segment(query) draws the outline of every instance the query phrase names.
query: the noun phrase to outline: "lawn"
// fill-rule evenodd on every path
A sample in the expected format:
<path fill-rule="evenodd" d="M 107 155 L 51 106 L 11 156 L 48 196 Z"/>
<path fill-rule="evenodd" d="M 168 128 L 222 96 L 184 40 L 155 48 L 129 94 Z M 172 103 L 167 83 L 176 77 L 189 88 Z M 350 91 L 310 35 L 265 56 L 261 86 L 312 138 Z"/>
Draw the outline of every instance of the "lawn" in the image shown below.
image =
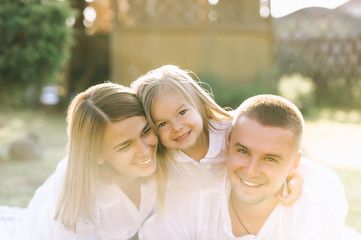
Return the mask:
<path fill-rule="evenodd" d="M 36 189 L 54 170 L 57 164 L 66 154 L 66 144 L 67 140 L 66 135 L 65 114 L 57 112 L 39 111 L 33 112 L 29 111 L 11 112 L 2 113 L 3 125 L 0 129 L 0 205 L 18 206 L 25 207 Z M 321 116 L 321 120 L 306 121 L 304 139 L 302 149 L 305 156 L 333 169 L 339 176 L 344 185 L 349 205 L 349 212 L 346 223 L 361 232 L 361 156 L 359 152 L 361 131 L 361 120 L 353 115 L 348 116 L 344 114 L 340 114 L 335 117 L 331 116 Z M 37 133 L 40 137 L 44 146 L 44 156 L 42 160 L 20 161 L 12 161 L 6 158 L 6 150 L 9 143 L 30 131 Z"/>

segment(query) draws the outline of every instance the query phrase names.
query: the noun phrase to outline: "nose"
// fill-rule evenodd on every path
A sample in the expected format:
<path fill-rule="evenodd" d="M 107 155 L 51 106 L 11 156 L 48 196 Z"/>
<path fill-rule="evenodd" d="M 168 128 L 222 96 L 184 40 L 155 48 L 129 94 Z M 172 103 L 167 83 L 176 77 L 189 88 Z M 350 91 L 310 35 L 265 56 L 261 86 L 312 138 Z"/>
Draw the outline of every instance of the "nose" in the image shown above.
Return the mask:
<path fill-rule="evenodd" d="M 259 163 L 258 159 L 253 157 L 253 158 L 249 159 L 251 160 L 247 162 L 247 166 L 245 166 L 247 177 L 254 177 L 259 175 Z"/>
<path fill-rule="evenodd" d="M 174 120 L 176 121 L 173 121 L 172 126 L 173 131 L 176 132 L 177 132 L 183 129 L 184 126 L 182 122 L 178 120 Z"/>
<path fill-rule="evenodd" d="M 148 144 L 147 142 L 142 139 L 138 139 L 137 142 L 137 154 L 140 156 L 145 156 L 151 154 L 152 150 L 154 146 L 153 144 L 153 146 Z"/>
<path fill-rule="evenodd" d="M 140 156 L 147 155 L 151 154 L 154 149 L 157 145 L 158 143 L 158 139 L 154 132 L 152 131 L 151 131 L 148 136 L 143 137 L 138 139 L 137 142 L 138 151 L 137 151 Z"/>

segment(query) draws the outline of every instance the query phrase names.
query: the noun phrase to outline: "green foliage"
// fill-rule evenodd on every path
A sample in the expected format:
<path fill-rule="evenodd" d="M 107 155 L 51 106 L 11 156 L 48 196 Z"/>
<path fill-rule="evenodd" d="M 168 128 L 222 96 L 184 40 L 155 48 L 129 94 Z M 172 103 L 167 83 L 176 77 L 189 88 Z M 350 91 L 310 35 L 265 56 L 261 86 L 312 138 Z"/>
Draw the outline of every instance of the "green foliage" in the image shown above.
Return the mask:
<path fill-rule="evenodd" d="M 296 73 L 291 75 L 285 75 L 281 77 L 278 83 L 278 90 L 280 95 L 294 103 L 304 113 L 314 106 L 314 99 L 315 85 L 312 79 L 304 77 L 300 74 Z"/>
<path fill-rule="evenodd" d="M 357 56 L 357 52 L 352 55 L 348 52 L 334 53 L 338 49 L 345 49 L 349 46 L 357 46 L 357 39 L 346 39 L 342 41 L 337 38 L 330 40 L 325 37 L 317 39 L 307 39 L 297 40 L 291 39 L 283 41 L 279 41 L 276 53 L 278 66 L 281 74 L 288 74 L 299 73 L 311 79 L 315 85 L 314 102 L 318 107 L 325 107 L 327 106 L 341 108 L 361 108 L 361 78 L 358 70 L 358 64 L 353 62 L 353 56 Z"/>
<path fill-rule="evenodd" d="M 201 74 L 199 76 L 201 82 L 207 83 L 202 85 L 202 87 L 212 93 L 216 101 L 220 106 L 225 107 L 229 107 L 235 109 L 246 99 L 252 96 L 259 94 L 277 94 L 277 85 L 271 78 L 267 78 L 264 76 L 260 76 L 252 81 L 241 80 L 223 79 L 215 75 Z M 209 85 L 208 87 L 205 85 Z"/>
<path fill-rule="evenodd" d="M 25 91 L 31 86 L 38 89 L 45 83 L 52 81 L 64 65 L 69 56 L 71 47 L 73 40 L 73 33 L 72 28 L 66 25 L 66 20 L 73 16 L 73 12 L 67 2 L 56 0 L 40 1 L 30 0 L 26 1 L 18 0 L 3 0 L 0 5 L 0 99 L 4 105 L 20 105 L 24 103 L 24 99 Z"/>

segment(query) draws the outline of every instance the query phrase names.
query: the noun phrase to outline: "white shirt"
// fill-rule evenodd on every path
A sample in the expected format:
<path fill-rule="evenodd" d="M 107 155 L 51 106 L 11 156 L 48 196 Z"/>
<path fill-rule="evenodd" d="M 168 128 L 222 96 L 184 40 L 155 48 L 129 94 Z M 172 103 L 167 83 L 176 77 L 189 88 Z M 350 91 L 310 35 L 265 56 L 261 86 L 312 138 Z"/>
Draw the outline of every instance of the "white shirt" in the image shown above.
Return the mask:
<path fill-rule="evenodd" d="M 213 185 L 222 181 L 224 177 L 226 164 L 225 162 L 227 153 L 228 135 L 231 130 L 231 121 L 224 121 L 221 123 L 211 119 L 211 125 L 215 127 L 209 130 L 209 147 L 206 156 L 198 162 L 179 150 L 175 149 L 169 150 L 171 160 L 167 163 L 168 167 L 168 172 L 169 180 L 168 178 L 169 187 L 174 188 L 172 187 L 190 190 L 200 190 Z"/>
<path fill-rule="evenodd" d="M 310 161 L 302 158 L 298 172 L 304 177 L 304 181 L 301 195 L 292 207 L 285 207 L 279 204 L 270 215 L 257 235 L 248 235 L 240 237 L 235 237 L 232 232 L 232 228 L 228 208 L 228 201 L 230 189 L 227 180 L 217 186 L 206 189 L 202 191 L 195 191 L 191 194 L 187 194 L 187 204 L 177 204 L 177 208 L 172 211 L 173 217 L 166 216 L 167 218 L 162 221 L 156 221 L 153 219 L 148 220 L 140 231 L 140 239 L 163 240 L 169 239 L 176 240 L 213 240 L 226 240 L 230 239 L 247 240 L 320 240 L 361 239 L 361 235 L 353 231 L 347 231 L 344 222 L 347 212 L 347 204 L 343 187 L 337 175 L 330 170 Z M 172 200 L 176 201 L 176 197 Z"/>
<path fill-rule="evenodd" d="M 210 129 L 209 136 L 209 147 L 206 156 L 198 162 L 196 161 L 179 150 L 171 150 L 172 159 L 168 165 L 168 173 L 169 177 L 168 186 L 165 198 L 165 205 L 162 214 L 156 214 L 149 219 L 149 222 L 158 222 L 155 224 L 161 227 L 158 230 L 157 237 L 163 231 L 162 226 L 166 226 L 174 220 L 173 216 L 183 213 L 178 213 L 179 210 L 188 213 L 193 210 L 194 203 L 199 201 L 199 195 L 203 194 L 204 189 L 212 188 L 216 186 L 220 186 L 223 183 L 226 171 L 226 162 L 228 139 L 228 135 L 231 130 L 231 121 L 226 121 L 219 123 L 211 120 L 211 124 L 215 127 Z M 183 217 L 178 224 L 177 229 L 180 233 L 187 232 L 187 224 L 182 225 Z M 142 237 L 148 240 L 148 235 Z M 158 238 L 160 239 L 166 239 L 168 238 Z M 141 231 L 139 234 L 141 238 Z M 167 239 L 174 239 L 171 237 Z M 156 238 L 149 238 L 152 239 L 158 239 Z"/>
<path fill-rule="evenodd" d="M 96 219 L 94 223 L 86 223 L 82 221 L 77 222 L 77 234 L 65 229 L 60 220 L 53 220 L 56 209 L 57 200 L 61 190 L 61 183 L 65 174 L 67 161 L 63 159 L 58 165 L 56 172 L 51 175 L 42 186 L 38 188 L 24 213 L 24 217 L 18 229 L 16 239 L 39 240 L 45 239 L 48 240 L 52 239 L 61 240 L 82 239 L 111 240 L 123 240 L 128 239 L 135 235 L 142 224 L 154 208 L 156 200 L 156 187 L 155 182 L 151 180 L 141 185 L 141 201 L 139 210 L 133 203 L 121 190 L 117 184 L 101 184 L 99 191 L 98 189 L 95 205 L 95 213 Z"/>

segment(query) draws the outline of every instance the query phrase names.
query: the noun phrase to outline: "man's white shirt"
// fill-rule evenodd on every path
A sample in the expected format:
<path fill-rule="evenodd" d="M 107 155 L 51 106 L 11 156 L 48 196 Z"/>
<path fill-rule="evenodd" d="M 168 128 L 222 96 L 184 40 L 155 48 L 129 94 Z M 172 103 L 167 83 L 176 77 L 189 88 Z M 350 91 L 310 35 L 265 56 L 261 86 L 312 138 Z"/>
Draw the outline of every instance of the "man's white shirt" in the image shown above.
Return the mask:
<path fill-rule="evenodd" d="M 337 175 L 330 170 L 311 161 L 303 158 L 298 170 L 304 179 L 301 195 L 292 207 L 285 207 L 279 204 L 270 215 L 257 235 L 249 235 L 238 237 L 233 235 L 228 206 L 230 187 L 226 179 L 225 181 L 200 191 L 177 190 L 171 189 L 167 194 L 168 201 L 166 206 L 167 216 L 149 219 L 140 230 L 140 239 L 175 240 L 184 240 L 188 239 L 201 240 L 226 240 L 230 239 L 249 240 L 320 240 L 361 239 L 360 235 L 354 231 L 348 231 L 344 224 L 347 213 L 347 203 L 343 187 Z M 177 201 L 180 197 L 184 202 Z"/>

